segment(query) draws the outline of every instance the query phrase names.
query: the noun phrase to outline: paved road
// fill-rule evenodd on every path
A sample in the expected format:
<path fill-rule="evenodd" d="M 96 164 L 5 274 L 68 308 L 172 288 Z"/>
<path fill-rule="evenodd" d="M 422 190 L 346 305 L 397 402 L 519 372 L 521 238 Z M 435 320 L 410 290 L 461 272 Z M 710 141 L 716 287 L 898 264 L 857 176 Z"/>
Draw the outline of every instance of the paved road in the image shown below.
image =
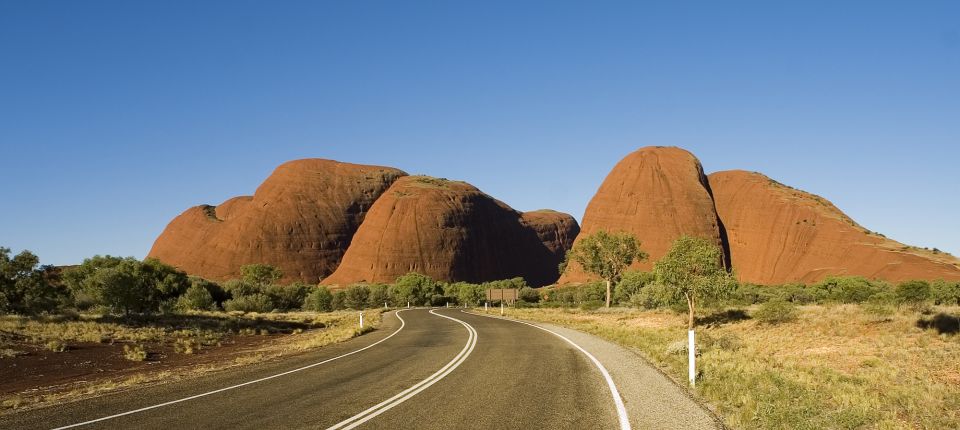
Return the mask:
<path fill-rule="evenodd" d="M 537 328 L 503 320 L 468 314 L 452 309 L 429 310 L 418 309 L 385 315 L 383 327 L 374 333 L 282 361 L 233 370 L 186 381 L 133 390 L 0 418 L 0 428 L 53 428 L 72 425 L 119 414 L 128 414 L 85 424 L 78 428 L 203 429 L 332 428 L 449 429 L 453 428 L 546 429 L 620 428 L 617 407 L 601 371 L 586 355 L 562 339 Z M 267 379 L 214 393 L 210 392 L 260 379 Z"/>

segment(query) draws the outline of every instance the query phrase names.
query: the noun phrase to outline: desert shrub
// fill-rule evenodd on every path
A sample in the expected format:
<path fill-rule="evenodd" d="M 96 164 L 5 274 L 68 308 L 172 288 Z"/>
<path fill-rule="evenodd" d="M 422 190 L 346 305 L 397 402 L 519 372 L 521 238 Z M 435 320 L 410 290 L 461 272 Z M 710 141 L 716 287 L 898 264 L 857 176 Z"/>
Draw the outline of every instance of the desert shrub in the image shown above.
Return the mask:
<path fill-rule="evenodd" d="M 863 304 L 862 308 L 867 315 L 877 322 L 889 321 L 894 314 L 896 310 L 893 304 L 895 303 L 895 295 L 891 292 L 888 291 L 876 294 Z"/>
<path fill-rule="evenodd" d="M 27 315 L 32 315 L 47 312 L 55 312 L 62 308 L 69 295 L 68 291 L 59 285 L 55 270 L 49 266 L 40 266 L 38 257 L 29 251 L 24 251 L 11 258 L 9 249 L 0 247 L 0 313 L 13 313 Z"/>
<path fill-rule="evenodd" d="M 473 306 L 478 304 L 485 299 L 485 295 L 484 291 L 480 285 L 476 284 L 462 282 L 460 283 L 456 283 L 456 298 L 458 303 Z"/>
<path fill-rule="evenodd" d="M 574 294 L 574 302 L 581 303 L 598 301 L 603 302 L 606 296 L 606 288 L 604 282 L 592 282 L 575 287 Z"/>
<path fill-rule="evenodd" d="M 775 299 L 762 304 L 752 313 L 752 317 L 761 323 L 770 324 L 777 324 L 784 323 L 796 320 L 798 313 L 796 305 L 790 302 L 780 299 Z"/>
<path fill-rule="evenodd" d="M 239 279 L 233 279 L 225 282 L 222 287 L 228 297 L 228 299 L 251 295 L 265 292 L 259 287 L 246 281 Z"/>
<path fill-rule="evenodd" d="M 332 304 L 333 296 L 327 287 L 323 286 L 319 286 L 313 288 L 306 298 L 304 304 L 304 309 L 307 310 L 319 312 L 328 312 L 333 310 Z"/>
<path fill-rule="evenodd" d="M 141 362 L 146 360 L 148 353 L 142 345 L 124 345 L 123 349 L 124 351 L 124 358 L 128 360 L 133 361 Z"/>
<path fill-rule="evenodd" d="M 344 306 L 349 309 L 360 310 L 367 307 L 368 300 L 370 293 L 368 286 L 361 284 L 356 284 L 346 288 L 344 299 Z"/>
<path fill-rule="evenodd" d="M 388 286 L 381 284 L 373 284 L 368 286 L 369 292 L 367 300 L 367 308 L 378 308 L 390 301 L 390 298 L 388 290 Z"/>
<path fill-rule="evenodd" d="M 604 306 L 606 302 L 599 300 L 587 300 L 589 301 L 584 301 L 580 303 L 579 308 L 583 310 L 591 311 L 596 310 Z"/>
<path fill-rule="evenodd" d="M 270 298 L 275 309 L 285 312 L 302 308 L 306 298 L 310 291 L 310 286 L 300 282 L 295 282 L 289 285 L 272 285 L 267 288 L 267 294 Z"/>
<path fill-rule="evenodd" d="M 273 310 L 274 306 L 269 296 L 261 293 L 257 293 L 255 294 L 241 296 L 224 302 L 224 310 L 229 311 L 254 312 L 269 312 Z"/>
<path fill-rule="evenodd" d="M 62 352 L 66 351 L 68 347 L 66 343 L 60 340 L 51 340 L 45 343 L 45 347 L 47 350 L 55 352 Z"/>
<path fill-rule="evenodd" d="M 829 300 L 844 303 L 862 303 L 867 301 L 871 296 L 884 290 L 884 285 L 872 282 L 862 277 L 829 277 L 815 285 L 815 289 L 820 291 L 814 294 L 818 301 Z"/>
<path fill-rule="evenodd" d="M 537 303 L 541 301 L 541 297 L 538 291 L 532 288 L 528 287 L 520 288 L 519 295 L 519 299 L 524 302 L 529 303 Z"/>
<path fill-rule="evenodd" d="M 930 284 L 931 293 L 931 297 L 935 304 L 946 306 L 960 305 L 960 282 L 949 282 L 942 280 L 937 280 Z"/>
<path fill-rule="evenodd" d="M 198 310 L 215 310 L 217 305 L 210 291 L 201 284 L 195 282 L 176 302 L 176 309 L 181 311 Z"/>
<path fill-rule="evenodd" d="M 899 284 L 895 288 L 894 293 L 897 303 L 919 309 L 928 303 L 931 299 L 931 290 L 928 282 L 916 280 L 914 281 L 906 281 Z"/>
<path fill-rule="evenodd" d="M 653 274 L 649 272 L 637 271 L 625 271 L 620 280 L 616 285 L 613 294 L 612 301 L 617 304 L 626 305 L 631 303 L 631 297 L 645 287 L 653 282 L 654 278 Z"/>
<path fill-rule="evenodd" d="M 340 290 L 332 293 L 331 302 L 331 306 L 332 310 L 341 310 L 346 309 L 345 300 L 346 294 L 344 290 Z"/>
<path fill-rule="evenodd" d="M 96 256 L 86 260 L 80 265 L 66 272 L 64 276 L 66 283 L 75 294 L 83 300 L 89 300 L 92 305 L 99 306 L 109 312 L 126 314 L 137 313 L 153 313 L 159 311 L 161 303 L 171 303 L 189 288 L 190 282 L 186 274 L 170 266 L 153 259 L 148 259 L 142 262 L 132 258 L 123 258 L 108 256 Z"/>
<path fill-rule="evenodd" d="M 177 338 L 174 342 L 174 351 L 179 354 L 184 354 L 188 355 L 193 354 L 197 352 L 202 348 L 201 343 L 197 339 L 189 338 Z"/>
<path fill-rule="evenodd" d="M 630 297 L 630 306 L 649 309 L 666 308 L 681 311 L 686 309 L 686 303 L 682 300 L 676 297 L 671 290 L 661 284 L 652 283 Z"/>
<path fill-rule="evenodd" d="M 262 264 L 253 264 L 241 266 L 241 279 L 246 283 L 256 288 L 261 292 L 270 286 L 278 282 L 283 276 L 283 272 L 278 268 L 270 265 Z"/>
<path fill-rule="evenodd" d="M 399 306 L 405 306 L 408 302 L 414 305 L 425 305 L 430 303 L 431 296 L 435 294 L 443 294 L 442 286 L 427 276 L 417 273 L 409 273 L 399 277 L 390 289 L 390 294 L 393 298 L 393 301 Z"/>

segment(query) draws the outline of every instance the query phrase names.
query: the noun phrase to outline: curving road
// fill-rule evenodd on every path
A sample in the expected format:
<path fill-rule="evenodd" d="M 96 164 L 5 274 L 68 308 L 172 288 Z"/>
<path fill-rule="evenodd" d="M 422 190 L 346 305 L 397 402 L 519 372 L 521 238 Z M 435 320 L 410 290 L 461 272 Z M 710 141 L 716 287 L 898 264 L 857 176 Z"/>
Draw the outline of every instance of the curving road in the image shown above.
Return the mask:
<path fill-rule="evenodd" d="M 386 314 L 380 330 L 343 343 L 273 363 L 226 371 L 190 380 L 132 390 L 71 403 L 0 417 L 0 428 L 73 428 L 204 429 L 331 428 L 449 429 L 454 428 L 545 429 L 623 428 L 625 419 L 600 368 L 588 355 L 567 341 L 538 327 L 446 309 L 415 309 Z"/>

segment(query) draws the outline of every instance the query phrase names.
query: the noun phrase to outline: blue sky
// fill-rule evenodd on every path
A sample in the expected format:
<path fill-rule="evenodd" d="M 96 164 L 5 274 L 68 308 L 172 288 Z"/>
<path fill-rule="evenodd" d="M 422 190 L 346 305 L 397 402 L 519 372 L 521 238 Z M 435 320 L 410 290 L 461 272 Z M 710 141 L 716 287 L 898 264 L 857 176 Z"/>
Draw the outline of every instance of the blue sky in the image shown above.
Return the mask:
<path fill-rule="evenodd" d="M 827 197 L 864 226 L 904 242 L 960 253 L 960 168 L 960 2 L 658 2 L 374 2 L 0 1 L 0 246 L 35 251 L 46 264 L 71 264 L 95 254 L 144 256 L 167 222 L 187 207 L 251 193 L 276 165 L 290 159 L 316 157 L 399 167 L 406 171 L 468 181 L 520 210 L 552 208 L 581 217 L 585 206 L 611 167 L 628 152 L 646 145 L 677 145 L 695 152 L 708 172 L 737 168 L 762 172 L 782 182 Z"/>

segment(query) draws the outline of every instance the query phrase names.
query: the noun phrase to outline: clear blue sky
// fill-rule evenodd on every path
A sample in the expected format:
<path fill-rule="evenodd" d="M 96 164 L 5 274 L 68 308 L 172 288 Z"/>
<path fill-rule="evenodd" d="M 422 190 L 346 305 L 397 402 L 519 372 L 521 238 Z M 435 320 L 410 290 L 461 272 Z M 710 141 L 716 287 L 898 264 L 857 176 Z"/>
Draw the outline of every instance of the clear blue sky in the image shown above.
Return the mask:
<path fill-rule="evenodd" d="M 70 264 L 97 253 L 143 257 L 168 221 L 188 207 L 250 193 L 281 161 L 310 157 L 395 166 L 410 172 L 466 180 L 518 209 L 555 208 L 578 217 L 610 168 L 626 153 L 645 145 L 678 145 L 695 152 L 708 172 L 736 168 L 761 171 L 780 181 L 825 196 L 866 227 L 907 243 L 960 252 L 960 1 L 702 2 L 468 2 L 70 1 L 0 1 L 0 246 L 34 250 L 46 264 Z"/>

